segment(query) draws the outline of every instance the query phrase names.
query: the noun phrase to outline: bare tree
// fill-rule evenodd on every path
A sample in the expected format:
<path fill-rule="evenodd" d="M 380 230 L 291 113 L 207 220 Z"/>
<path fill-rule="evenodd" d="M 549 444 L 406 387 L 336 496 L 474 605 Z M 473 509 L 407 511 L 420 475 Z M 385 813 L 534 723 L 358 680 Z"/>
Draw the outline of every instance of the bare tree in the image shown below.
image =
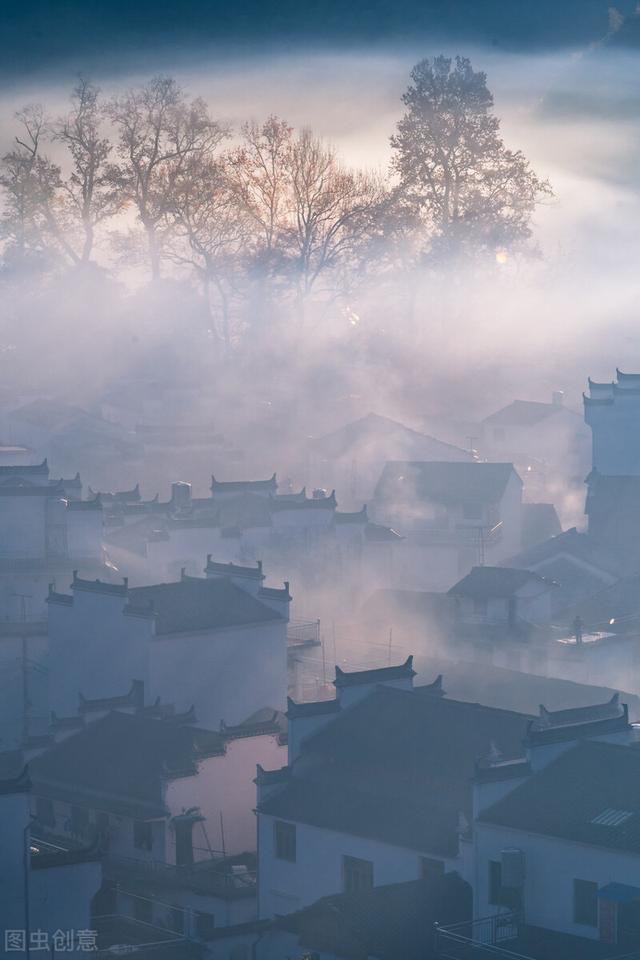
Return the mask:
<path fill-rule="evenodd" d="M 428 250 L 443 255 L 480 252 L 494 254 L 500 248 L 520 248 L 531 235 L 531 217 L 536 205 L 551 192 L 548 182 L 538 179 L 521 151 L 508 150 L 500 136 L 499 121 L 492 113 L 493 98 L 486 84 L 486 74 L 473 70 L 469 59 L 458 57 L 454 60 L 442 56 L 417 63 L 411 74 L 412 83 L 402 98 L 407 109 L 390 141 L 395 152 L 393 167 L 399 178 L 398 199 L 419 213 L 426 235 Z"/>
<path fill-rule="evenodd" d="M 101 136 L 100 126 L 102 113 L 99 101 L 99 89 L 85 79 L 80 79 L 72 94 L 72 106 L 70 112 L 53 125 L 53 137 L 67 148 L 72 161 L 71 173 L 62 185 L 67 203 L 69 218 L 81 231 L 80 249 L 77 255 L 79 262 L 86 263 L 90 260 L 94 246 L 96 229 L 100 224 L 117 213 L 123 204 L 123 200 L 109 164 L 109 157 L 113 147 L 107 137 Z"/>
<path fill-rule="evenodd" d="M 254 256 L 265 265 L 265 269 L 272 268 L 280 256 L 281 233 L 290 200 L 289 193 L 288 168 L 292 145 L 293 130 L 284 120 L 272 115 L 263 124 L 249 123 L 242 127 L 243 144 L 229 154 L 229 171 L 230 185 L 236 196 L 238 204 L 252 225 Z"/>
<path fill-rule="evenodd" d="M 52 253 L 51 242 L 64 240 L 60 234 L 60 227 L 55 215 L 56 197 L 61 184 L 60 169 L 41 153 L 46 123 L 41 105 L 29 105 L 16 114 L 19 130 L 14 139 L 13 148 L 2 157 L 0 168 L 0 182 L 4 195 L 4 208 L 0 227 L 1 235 L 11 256 L 16 262 L 24 264 L 30 259 L 39 258 Z"/>
<path fill-rule="evenodd" d="M 189 158 L 176 185 L 172 211 L 174 240 L 168 250 L 168 255 L 174 262 L 191 266 L 200 282 L 211 320 L 216 323 L 211 301 L 215 298 L 220 321 L 220 336 L 227 351 L 232 345 L 231 317 L 231 300 L 240 291 L 243 260 L 250 235 L 248 218 L 245 211 L 240 207 L 230 179 L 228 158 L 216 158 L 198 154 Z"/>
<path fill-rule="evenodd" d="M 284 280 L 287 290 L 293 285 L 298 317 L 304 319 L 306 302 L 322 277 L 326 280 L 349 260 L 353 260 L 372 227 L 375 209 L 381 195 L 380 185 L 370 176 L 349 170 L 340 163 L 334 151 L 306 129 L 296 135 L 284 120 L 271 116 L 262 125 L 250 124 L 243 128 L 243 144 L 230 156 L 233 190 L 252 227 L 252 253 L 255 267 L 262 273 L 263 283 L 272 279 L 279 293 Z"/>
<path fill-rule="evenodd" d="M 325 144 L 308 130 L 302 130 L 295 139 L 288 155 L 288 178 L 291 197 L 286 226 L 283 231 L 287 244 L 287 253 L 295 275 L 299 317 L 303 319 L 306 300 L 321 280 L 326 280 L 346 267 L 352 273 L 374 233 L 377 214 L 384 195 L 382 185 L 371 175 L 348 169 L 341 164 L 332 148 Z"/>
<path fill-rule="evenodd" d="M 174 79 L 158 76 L 142 88 L 131 90 L 123 96 L 114 98 L 108 106 L 108 114 L 118 130 L 118 162 L 112 166 L 111 177 L 124 199 L 133 205 L 145 234 L 152 279 L 159 279 L 163 250 L 172 221 L 169 215 L 175 206 L 175 190 L 189 160 L 196 155 L 206 155 L 215 149 L 226 135 L 225 127 L 210 118 L 206 104 L 199 98 L 189 101 Z"/>

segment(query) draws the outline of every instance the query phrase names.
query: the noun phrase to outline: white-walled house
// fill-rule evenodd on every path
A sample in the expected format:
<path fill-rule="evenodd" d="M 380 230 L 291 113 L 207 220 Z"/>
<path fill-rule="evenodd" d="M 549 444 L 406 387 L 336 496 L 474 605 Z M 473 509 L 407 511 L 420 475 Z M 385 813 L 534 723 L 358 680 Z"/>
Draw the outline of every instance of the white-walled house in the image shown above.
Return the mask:
<path fill-rule="evenodd" d="M 336 672 L 336 701 L 289 705 L 289 764 L 282 770 L 258 772 L 259 909 L 261 918 L 294 912 L 327 895 L 405 881 L 456 870 L 467 880 L 469 867 L 459 841 L 472 820 L 471 778 L 476 757 L 498 743 L 506 755 L 518 755 L 529 718 L 523 715 L 450 700 L 444 696 L 440 679 L 428 687 L 413 688 L 412 658 L 400 666 L 353 673 Z"/>
<path fill-rule="evenodd" d="M 326 435 L 309 440 L 305 480 L 329 488 L 338 488 L 351 505 L 370 500 L 374 493 L 375 486 L 386 461 L 471 461 L 475 458 L 472 452 L 412 429 L 400 422 L 374 413 L 370 413 Z"/>
<path fill-rule="evenodd" d="M 496 628 L 515 634 L 524 633 L 537 626 L 548 624 L 551 619 L 551 599 L 555 586 L 554 582 L 532 571 L 507 567 L 480 566 L 474 568 L 447 592 L 455 600 L 456 608 L 455 616 L 457 627 L 462 633 L 467 628 Z"/>
<path fill-rule="evenodd" d="M 403 535 L 404 539 L 394 552 L 393 586 L 409 589 L 438 590 L 447 589 L 476 564 L 493 564 L 521 550 L 522 536 L 522 482 L 511 463 L 460 462 L 399 462 L 386 463 L 376 488 L 374 504 L 375 517 Z"/>
<path fill-rule="evenodd" d="M 75 713 L 79 691 L 87 698 L 116 696 L 129 685 L 132 676 L 143 681 L 149 696 L 173 703 L 180 712 L 194 706 L 202 723 L 216 726 L 223 716 L 229 723 L 240 723 L 248 714 L 267 705 L 277 709 L 284 707 L 287 686 L 286 647 L 288 604 L 284 591 L 263 591 L 262 577 L 237 576 L 238 570 L 227 568 L 226 574 L 205 579 L 183 575 L 179 581 L 140 587 L 86 580 L 74 575 L 71 595 L 51 591 L 48 598 L 50 695 L 51 708 L 63 717 Z M 274 600 L 272 593 L 283 598 Z"/>
<path fill-rule="evenodd" d="M 53 834 L 90 842 L 99 837 L 108 841 L 109 857 L 179 865 L 218 856 L 255 850 L 254 780 L 256 764 L 278 762 L 286 757 L 286 739 L 276 718 L 222 727 L 216 731 L 200 727 L 178 715 L 155 713 L 152 707 L 132 713 L 113 710 L 84 723 L 34 758 L 30 765 L 38 824 Z"/>
<path fill-rule="evenodd" d="M 0 619 L 11 621 L 46 619 L 47 584 L 69 577 L 75 565 L 88 575 L 107 572 L 103 552 L 103 521 L 101 504 L 98 500 L 81 501 L 82 484 L 79 475 L 69 479 L 51 480 L 47 460 L 38 464 L 24 466 L 0 465 Z"/>
<path fill-rule="evenodd" d="M 538 490 L 544 490 L 559 480 L 563 483 L 580 484 L 588 468 L 590 437 L 579 413 L 565 405 L 562 391 L 554 391 L 550 402 L 515 400 L 486 417 L 481 423 L 478 443 L 481 456 L 491 459 L 512 461 L 525 471 L 524 475 L 527 483 L 535 484 Z"/>
<path fill-rule="evenodd" d="M 637 825 L 640 820 L 637 792 L 640 764 L 637 731 L 629 725 L 625 706 L 616 695 L 607 703 L 588 708 L 551 712 L 541 709 L 539 718 L 532 722 L 525 743 L 526 751 L 517 763 L 505 763 L 500 757 L 479 766 L 475 784 L 475 822 L 473 840 L 475 917 L 483 917 L 516 910 L 528 925 L 561 934 L 596 939 L 618 946 L 610 952 L 613 956 L 638 947 L 640 940 L 640 847 L 637 841 Z"/>
<path fill-rule="evenodd" d="M 276 765 L 286 759 L 286 736 L 276 713 L 215 731 L 196 726 L 192 716 L 182 717 L 157 704 L 141 708 L 142 687 L 138 683 L 126 697 L 118 698 L 124 710 L 110 709 L 108 701 L 82 701 L 81 717 L 58 720 L 54 727 L 59 740 L 32 759 L 34 829 L 46 843 L 97 843 L 104 854 L 104 879 L 96 912 L 154 925 L 198 941 L 208 941 L 214 928 L 255 920 L 257 907 L 255 872 L 256 829 L 254 780 L 256 764 Z"/>

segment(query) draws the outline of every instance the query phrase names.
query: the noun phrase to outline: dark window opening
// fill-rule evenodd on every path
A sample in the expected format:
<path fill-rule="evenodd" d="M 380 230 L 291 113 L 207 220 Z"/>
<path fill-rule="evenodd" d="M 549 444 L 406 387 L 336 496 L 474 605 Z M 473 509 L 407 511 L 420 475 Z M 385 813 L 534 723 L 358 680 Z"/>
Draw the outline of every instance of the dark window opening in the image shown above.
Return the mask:
<path fill-rule="evenodd" d="M 522 892 L 520 888 L 507 887 L 503 886 L 502 879 L 502 865 L 500 861 L 489 861 L 489 903 L 495 906 L 503 906 L 515 911 L 521 908 L 522 904 Z"/>
<path fill-rule="evenodd" d="M 422 857 L 421 860 L 421 878 L 425 880 L 431 880 L 435 881 L 444 876 L 445 870 L 445 866 L 443 861 L 434 858 Z"/>
<path fill-rule="evenodd" d="M 579 879 L 574 879 L 573 884 L 574 922 L 582 925 L 596 927 L 598 924 L 598 885 L 596 882 Z"/>
<path fill-rule="evenodd" d="M 373 863 L 367 860 L 346 856 L 343 857 L 343 888 L 345 893 L 357 892 L 363 890 L 371 889 L 374 885 L 373 872 Z"/>
<path fill-rule="evenodd" d="M 186 818 L 186 820 L 176 820 L 174 823 L 175 827 L 176 847 L 176 865 L 188 865 L 193 864 L 194 859 L 192 833 L 193 821 Z"/>
<path fill-rule="evenodd" d="M 274 828 L 275 856 L 279 859 L 291 862 L 296 862 L 296 825 L 282 821 L 275 821 Z"/>

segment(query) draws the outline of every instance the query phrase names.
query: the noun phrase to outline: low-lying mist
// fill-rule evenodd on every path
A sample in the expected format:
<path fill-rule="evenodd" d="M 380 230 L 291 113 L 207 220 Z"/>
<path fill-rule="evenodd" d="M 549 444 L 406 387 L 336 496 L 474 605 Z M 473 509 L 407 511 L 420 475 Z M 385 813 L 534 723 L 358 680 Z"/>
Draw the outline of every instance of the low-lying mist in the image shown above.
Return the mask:
<path fill-rule="evenodd" d="M 271 315 L 268 326 L 241 326 L 231 351 L 221 352 L 192 274 L 166 263 L 161 280 L 150 285 L 145 267 L 133 261 L 114 262 L 112 229 L 105 230 L 96 248 L 97 265 L 88 270 L 59 269 L 43 278 L 30 275 L 2 277 L 0 367 L 5 388 L 14 395 L 46 393 L 89 407 L 125 378 L 190 383 L 194 386 L 192 420 L 222 420 L 225 431 L 270 419 L 281 440 L 320 432 L 371 410 L 437 429 L 442 419 L 476 419 L 514 397 L 546 400 L 551 389 L 565 389 L 568 403 L 577 408 L 586 375 L 603 379 L 617 363 L 630 369 L 640 368 L 640 342 L 635 328 L 638 299 L 640 86 L 637 55 L 602 47 L 537 55 L 500 54 L 488 49 L 463 49 L 451 42 L 434 50 L 425 46 L 343 51 L 284 52 L 256 57 L 219 57 L 211 50 L 176 51 L 175 62 L 145 62 L 144 71 L 95 69 L 91 75 L 106 97 L 143 82 L 156 72 L 174 76 L 191 96 L 203 96 L 213 117 L 231 125 L 236 137 L 241 124 L 276 114 L 298 130 L 307 127 L 332 145 L 345 164 L 385 175 L 391 156 L 389 138 L 402 111 L 401 99 L 412 65 L 422 57 L 441 53 L 470 55 L 474 69 L 485 70 L 506 146 L 522 150 L 537 175 L 549 181 L 554 193 L 535 209 L 529 256 L 510 256 L 484 267 L 425 268 L 417 280 L 412 309 L 402 301 L 403 282 L 380 284 L 375 269 L 348 302 L 327 299 L 309 313 L 302 333 L 283 316 Z M 6 90 L 0 101 L 2 151 L 10 149 L 15 130 L 14 112 L 26 103 L 40 102 L 49 116 L 64 112 L 74 77 L 59 69 L 45 80 Z"/>

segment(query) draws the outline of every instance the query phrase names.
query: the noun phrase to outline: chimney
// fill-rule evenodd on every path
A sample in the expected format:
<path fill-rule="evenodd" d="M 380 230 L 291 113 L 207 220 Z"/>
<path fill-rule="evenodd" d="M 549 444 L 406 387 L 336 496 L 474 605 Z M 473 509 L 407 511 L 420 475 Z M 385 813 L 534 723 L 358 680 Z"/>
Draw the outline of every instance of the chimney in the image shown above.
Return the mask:
<path fill-rule="evenodd" d="M 188 504 L 191 499 L 191 484 L 183 481 L 178 481 L 171 484 L 171 499 L 173 504 L 177 506 L 182 506 Z"/>
<path fill-rule="evenodd" d="M 562 407 L 564 402 L 564 392 L 560 390 L 552 392 L 552 405 L 556 407 Z"/>

